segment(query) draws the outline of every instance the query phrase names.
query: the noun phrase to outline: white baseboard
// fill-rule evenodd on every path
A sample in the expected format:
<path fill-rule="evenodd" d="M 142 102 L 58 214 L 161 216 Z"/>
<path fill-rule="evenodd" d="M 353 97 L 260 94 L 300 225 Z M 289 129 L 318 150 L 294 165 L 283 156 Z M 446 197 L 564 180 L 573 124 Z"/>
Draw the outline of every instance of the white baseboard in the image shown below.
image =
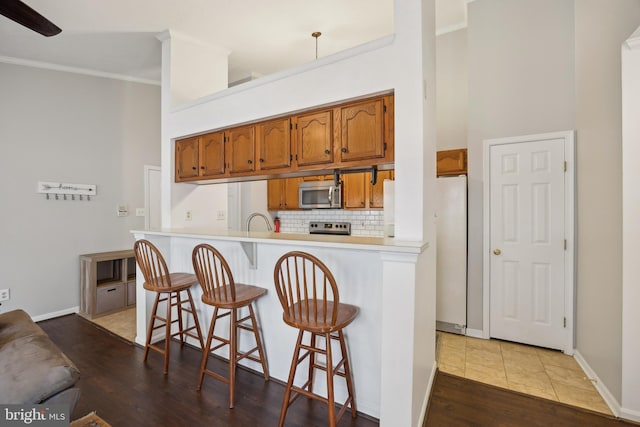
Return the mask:
<path fill-rule="evenodd" d="M 424 425 L 425 418 L 431 392 L 433 384 L 437 370 L 437 363 L 438 362 L 434 361 L 431 372 L 429 378 L 427 386 L 426 394 L 424 399 L 421 411 L 421 416 L 420 416 L 418 425 L 415 427 L 420 427 Z"/>
<path fill-rule="evenodd" d="M 35 322 L 37 322 L 54 318 L 64 316 L 70 314 L 74 314 L 79 312 L 79 306 L 75 306 L 67 309 L 55 312 L 48 313 L 36 316 L 33 316 L 32 319 Z"/>
<path fill-rule="evenodd" d="M 579 351 L 575 349 L 573 357 L 592 381 L 596 389 L 609 407 L 613 414 L 617 417 L 627 418 L 622 415 L 620 403 L 616 399 L 600 379 L 595 372 L 586 361 Z"/>
<path fill-rule="evenodd" d="M 484 331 L 475 329 L 467 328 L 466 331 L 466 336 L 473 337 L 471 338 L 487 339 L 484 335 Z"/>
<path fill-rule="evenodd" d="M 623 407 L 621 409 L 620 418 L 637 422 L 640 422 L 640 411 L 631 410 Z"/>

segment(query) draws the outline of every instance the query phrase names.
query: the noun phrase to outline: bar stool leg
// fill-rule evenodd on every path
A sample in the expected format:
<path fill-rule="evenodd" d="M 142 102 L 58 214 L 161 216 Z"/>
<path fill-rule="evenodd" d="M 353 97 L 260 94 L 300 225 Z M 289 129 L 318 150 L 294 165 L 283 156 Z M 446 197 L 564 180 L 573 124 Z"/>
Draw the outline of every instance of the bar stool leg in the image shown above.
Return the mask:
<path fill-rule="evenodd" d="M 303 336 L 303 330 L 299 330 L 298 337 L 292 360 L 289 377 L 285 391 L 281 412 L 279 423 L 279 427 L 283 427 L 286 416 L 287 411 L 290 403 L 291 389 L 295 375 L 296 371 L 301 348 L 301 344 Z"/>
<path fill-rule="evenodd" d="M 144 360 L 146 363 L 151 343 L 152 334 L 154 329 L 155 320 L 160 297 L 160 293 L 156 293 L 156 295 L 152 311 L 152 314 L 148 324 L 147 335 L 143 360 Z"/>
<path fill-rule="evenodd" d="M 211 343 L 213 338 L 214 330 L 217 318 L 218 309 L 217 306 L 214 310 L 210 325 L 209 332 L 208 331 L 206 346 L 202 348 L 203 351 L 201 363 L 199 379 L 197 390 L 201 390 L 202 385 L 205 373 L 211 347 Z"/>
<path fill-rule="evenodd" d="M 184 332 L 183 334 L 184 329 L 183 324 L 183 305 L 182 307 L 183 302 L 181 296 L 181 291 L 175 292 L 176 302 L 175 304 L 176 308 L 176 312 L 179 330 L 178 331 L 180 339 L 181 345 L 183 345 L 185 341 Z"/>
<path fill-rule="evenodd" d="M 346 347 L 343 331 L 341 329 L 338 333 L 342 356 L 345 360 L 344 365 L 344 369 L 347 388 L 349 396 L 352 418 L 356 418 L 357 414 L 355 394 L 349 360 Z"/>
<path fill-rule="evenodd" d="M 308 381 L 307 379 L 308 385 L 307 390 L 312 393 L 313 385 L 313 381 L 315 370 L 315 357 L 316 351 L 310 351 L 309 358 L 309 364 Z M 316 348 L 317 339 L 317 335 L 315 333 L 311 333 L 310 346 L 312 348 Z"/>
<path fill-rule="evenodd" d="M 171 331 L 171 325 L 172 307 L 171 298 L 172 294 L 170 293 L 167 298 L 166 328 L 165 337 L 164 363 L 164 375 L 168 374 L 169 360 L 170 351 Z"/>
<path fill-rule="evenodd" d="M 235 374 L 237 362 L 237 309 L 230 309 L 230 328 L 229 351 L 229 408 L 234 408 L 234 403 L 235 379 Z"/>
<path fill-rule="evenodd" d="M 266 366 L 266 358 L 264 352 L 264 350 L 257 325 L 257 321 L 255 315 L 252 304 L 248 305 L 254 334 L 257 345 L 259 356 L 263 370 L 265 381 L 269 381 L 269 377 L 268 370 Z"/>
<path fill-rule="evenodd" d="M 201 349 L 204 349 L 204 342 L 202 333 L 197 313 L 195 304 L 194 303 L 190 289 L 186 289 L 187 294 L 189 302 L 191 309 L 191 313 L 194 319 L 194 321 Z"/>
<path fill-rule="evenodd" d="M 331 338 L 330 333 L 325 333 L 326 355 L 326 363 L 327 385 L 327 402 L 328 406 L 329 426 L 331 427 L 335 427 L 336 423 L 335 407 L 334 386 L 333 380 L 334 374 L 333 362 L 332 357 Z"/>

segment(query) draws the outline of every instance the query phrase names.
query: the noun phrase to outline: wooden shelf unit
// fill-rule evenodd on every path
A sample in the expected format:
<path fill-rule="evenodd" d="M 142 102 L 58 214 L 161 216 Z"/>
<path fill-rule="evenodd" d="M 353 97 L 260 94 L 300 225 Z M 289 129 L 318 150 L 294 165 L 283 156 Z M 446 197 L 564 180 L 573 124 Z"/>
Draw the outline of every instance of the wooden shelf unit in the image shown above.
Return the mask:
<path fill-rule="evenodd" d="M 136 304 L 136 263 L 133 250 L 127 250 L 97 253 L 80 255 L 80 315 L 90 319 L 122 310 Z"/>

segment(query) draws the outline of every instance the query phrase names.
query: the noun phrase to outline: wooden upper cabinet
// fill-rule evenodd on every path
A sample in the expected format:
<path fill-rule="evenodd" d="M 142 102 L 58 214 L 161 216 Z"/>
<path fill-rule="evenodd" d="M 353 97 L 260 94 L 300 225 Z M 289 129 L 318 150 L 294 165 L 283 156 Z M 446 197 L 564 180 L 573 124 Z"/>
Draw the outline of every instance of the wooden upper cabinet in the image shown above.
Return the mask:
<path fill-rule="evenodd" d="M 191 178 L 195 178 L 199 176 L 199 162 L 198 158 L 199 152 L 199 148 L 198 136 L 175 141 L 175 166 L 176 180 L 177 182 L 187 180 Z"/>
<path fill-rule="evenodd" d="M 228 160 L 228 173 L 233 174 L 252 172 L 255 170 L 255 126 L 244 126 L 228 130 L 225 133 L 227 146 Z"/>
<path fill-rule="evenodd" d="M 467 148 L 459 149 L 439 151 L 437 153 L 437 176 L 456 175 L 467 174 Z"/>
<path fill-rule="evenodd" d="M 384 202 L 383 181 L 386 179 L 394 180 L 394 170 L 377 171 L 377 179 L 375 185 L 371 184 L 371 172 L 354 173 L 340 175 L 344 183 L 343 187 L 344 195 L 344 209 L 361 209 L 384 208 Z"/>
<path fill-rule="evenodd" d="M 394 180 L 395 176 L 394 174 L 394 170 L 386 170 L 384 171 L 378 171 L 377 176 L 376 185 L 371 184 L 370 173 L 366 175 L 369 177 L 369 181 L 368 185 L 369 189 L 369 208 L 384 208 L 384 196 L 383 187 L 384 189 L 383 180 Z"/>
<path fill-rule="evenodd" d="M 287 210 L 298 209 L 298 186 L 301 181 L 302 183 L 302 178 L 286 178 L 284 179 L 271 179 L 267 181 L 267 200 L 268 210 Z"/>
<path fill-rule="evenodd" d="M 267 210 L 280 210 L 282 207 L 282 202 L 284 191 L 284 179 L 268 179 L 267 182 Z"/>
<path fill-rule="evenodd" d="M 344 209 L 350 209 L 365 208 L 367 200 L 366 201 L 365 181 L 368 174 L 363 172 L 358 173 L 353 173 L 341 175 L 343 183 L 343 187 Z"/>
<path fill-rule="evenodd" d="M 302 178 L 285 178 L 283 197 L 284 209 L 299 209 L 299 194 L 298 189 L 299 185 L 302 181 Z"/>
<path fill-rule="evenodd" d="M 197 136 L 175 140 L 175 182 L 187 181 L 204 183 L 208 180 L 220 179 L 227 182 L 266 178 L 273 176 L 283 177 L 313 173 L 331 173 L 335 170 L 362 169 L 374 166 L 388 166 L 394 163 L 394 94 L 387 94 L 306 111 L 245 125 L 239 125 Z"/>
<path fill-rule="evenodd" d="M 291 125 L 290 118 L 283 119 L 278 119 L 258 124 L 257 127 L 257 138 L 259 150 L 259 170 L 265 170 L 291 167 L 291 146 L 290 131 Z"/>
<path fill-rule="evenodd" d="M 298 166 L 316 165 L 333 162 L 333 141 L 332 110 L 329 110 L 307 114 L 294 116 L 296 140 L 296 158 Z"/>
<path fill-rule="evenodd" d="M 220 131 L 203 135 L 199 137 L 199 151 L 200 167 L 199 175 L 202 177 L 213 177 L 225 174 L 225 155 L 224 132 Z"/>
<path fill-rule="evenodd" d="M 376 99 L 340 107 L 340 157 L 343 162 L 347 161 L 362 160 L 381 158 L 385 156 L 385 151 L 383 119 L 384 107 L 382 98 Z"/>

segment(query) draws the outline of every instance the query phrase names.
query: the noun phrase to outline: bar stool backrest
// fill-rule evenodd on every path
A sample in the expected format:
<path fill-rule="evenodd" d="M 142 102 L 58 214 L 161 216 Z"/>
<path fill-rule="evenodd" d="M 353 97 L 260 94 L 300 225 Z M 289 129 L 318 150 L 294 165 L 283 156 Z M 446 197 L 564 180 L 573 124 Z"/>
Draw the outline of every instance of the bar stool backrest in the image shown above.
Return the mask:
<path fill-rule="evenodd" d="M 220 252 L 209 244 L 200 244 L 193 249 L 192 256 L 192 260 L 195 272 L 203 291 L 203 297 L 213 302 L 226 303 L 236 301 L 236 291 L 235 284 L 230 267 Z"/>
<path fill-rule="evenodd" d="M 146 288 L 150 290 L 156 290 L 161 291 L 172 286 L 168 268 L 164 259 L 157 247 L 147 240 L 141 239 L 134 242 L 134 252 L 136 260 L 143 274 L 146 284 Z"/>
<path fill-rule="evenodd" d="M 332 274 L 322 261 L 310 254 L 298 251 L 292 251 L 283 255 L 276 263 L 274 271 L 274 281 L 277 293 L 284 312 L 284 320 L 292 325 L 308 323 L 335 325 L 337 317 L 339 304 L 339 295 L 336 283 Z"/>

